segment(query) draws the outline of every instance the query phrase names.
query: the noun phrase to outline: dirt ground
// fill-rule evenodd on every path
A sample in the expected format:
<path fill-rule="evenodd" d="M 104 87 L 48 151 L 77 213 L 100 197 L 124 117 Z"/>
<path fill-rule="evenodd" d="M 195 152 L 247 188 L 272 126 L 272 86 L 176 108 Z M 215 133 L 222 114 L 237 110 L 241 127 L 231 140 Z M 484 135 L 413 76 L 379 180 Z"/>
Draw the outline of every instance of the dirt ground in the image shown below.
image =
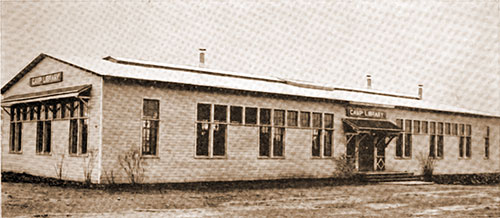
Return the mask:
<path fill-rule="evenodd" d="M 189 190 L 156 189 L 116 191 L 48 186 L 44 184 L 10 183 L 2 183 L 2 217 L 25 216 L 34 217 L 346 217 L 420 217 L 500 217 L 500 186 L 420 185 L 396 185 L 392 184 L 350 185 L 311 187 L 265 188 L 245 188 Z"/>

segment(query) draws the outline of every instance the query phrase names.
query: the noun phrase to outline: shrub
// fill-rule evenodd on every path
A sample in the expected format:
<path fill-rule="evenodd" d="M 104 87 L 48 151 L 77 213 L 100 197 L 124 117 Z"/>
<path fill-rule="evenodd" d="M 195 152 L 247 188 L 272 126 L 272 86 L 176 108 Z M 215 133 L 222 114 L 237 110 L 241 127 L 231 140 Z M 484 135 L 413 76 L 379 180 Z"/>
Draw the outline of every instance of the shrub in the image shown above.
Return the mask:
<path fill-rule="evenodd" d="M 59 156 L 61 157 L 59 159 L 54 166 L 56 173 L 56 177 L 60 180 L 62 179 L 63 175 L 64 160 L 65 156 L 64 154 L 60 154 Z"/>
<path fill-rule="evenodd" d="M 435 166 L 435 159 L 424 154 L 425 153 L 420 153 L 420 155 L 418 157 L 419 165 L 422 171 L 423 176 L 425 181 L 432 181 L 432 177 Z"/>
<path fill-rule="evenodd" d="M 95 149 L 89 151 L 87 156 L 84 157 L 83 162 L 83 171 L 85 179 L 85 184 L 90 185 L 91 183 L 91 179 L 92 173 L 94 169 L 95 164 L 95 160 L 97 156 L 98 152 L 99 151 Z"/>
<path fill-rule="evenodd" d="M 136 184 L 142 182 L 143 177 L 144 173 L 144 168 L 143 166 L 145 165 L 144 161 L 141 157 L 141 153 L 139 149 L 138 149 L 134 146 L 132 146 L 129 150 L 122 155 L 119 155 L 118 159 L 121 167 L 125 172 L 131 184 Z"/>
<path fill-rule="evenodd" d="M 344 154 L 340 156 L 333 159 L 335 166 L 335 171 L 334 176 L 341 178 L 350 178 L 354 177 L 355 173 L 355 166 L 354 159 L 348 157 Z"/>
<path fill-rule="evenodd" d="M 477 174 L 456 174 L 440 175 L 436 175 L 432 176 L 432 178 L 435 183 L 442 184 L 449 184 L 472 185 L 481 185 L 500 184 L 500 173 L 479 173 Z"/>

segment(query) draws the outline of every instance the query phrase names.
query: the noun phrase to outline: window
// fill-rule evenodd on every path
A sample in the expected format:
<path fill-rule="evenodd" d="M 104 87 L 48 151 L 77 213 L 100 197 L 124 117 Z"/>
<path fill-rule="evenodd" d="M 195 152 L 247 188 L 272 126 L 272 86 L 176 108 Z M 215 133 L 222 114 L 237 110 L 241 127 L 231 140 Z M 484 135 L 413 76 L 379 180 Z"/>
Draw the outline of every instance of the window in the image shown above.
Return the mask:
<path fill-rule="evenodd" d="M 458 134 L 458 124 L 454 123 L 453 125 L 452 123 L 452 135 L 457 136 Z"/>
<path fill-rule="evenodd" d="M 471 125 L 468 125 L 460 124 L 460 130 L 459 135 L 460 133 L 459 150 L 459 157 L 462 158 L 470 158 L 471 156 Z"/>
<path fill-rule="evenodd" d="M 68 108 L 69 112 L 70 126 L 69 147 L 69 153 L 77 155 L 82 154 L 87 154 L 88 120 L 87 107 L 87 103 L 77 100 L 78 101 L 69 102 L 66 104 Z M 46 108 L 45 113 L 46 119 L 50 119 L 51 113 L 49 113 L 50 108 Z"/>
<path fill-rule="evenodd" d="M 269 125 L 271 124 L 270 119 L 271 121 L 271 109 L 260 109 L 260 114 L 259 112 L 260 118 L 260 124 L 263 125 Z"/>
<path fill-rule="evenodd" d="M 411 157 L 412 145 L 412 121 L 410 120 L 405 120 L 405 138 L 404 155 L 406 157 Z"/>
<path fill-rule="evenodd" d="M 427 134 L 428 134 L 428 122 L 426 121 L 422 121 L 422 133 Z"/>
<path fill-rule="evenodd" d="M 13 153 L 21 153 L 22 151 L 22 124 L 21 117 L 20 112 L 21 114 L 21 110 L 18 106 L 14 106 L 12 107 L 11 108 L 11 112 L 10 133 L 10 138 L 9 143 L 10 141 L 10 152 Z"/>
<path fill-rule="evenodd" d="M 451 124 L 450 123 L 446 123 L 445 126 L 445 134 L 447 135 L 451 135 Z"/>
<path fill-rule="evenodd" d="M 415 134 L 419 134 L 421 130 L 420 125 L 420 121 L 416 120 L 415 119 L 413 125 L 414 132 Z"/>
<path fill-rule="evenodd" d="M 284 157 L 284 151 L 285 141 L 284 143 L 285 135 L 285 110 L 273 110 L 272 124 L 271 121 L 271 109 L 260 109 L 260 122 L 261 126 L 259 129 L 259 157 Z"/>
<path fill-rule="evenodd" d="M 243 120 L 242 119 L 243 112 L 242 114 L 243 109 L 242 107 L 236 106 L 231 106 L 230 109 L 230 122 L 233 123 L 239 123 L 241 124 Z"/>
<path fill-rule="evenodd" d="M 484 152 L 484 156 L 487 160 L 489 157 L 489 143 L 490 129 L 488 125 L 486 128 L 486 133 L 484 141 L 485 142 L 484 149 L 485 149 Z"/>
<path fill-rule="evenodd" d="M 40 154 L 49 154 L 51 151 L 51 123 L 50 119 L 45 121 L 39 121 L 37 122 L 36 143 L 36 152 Z"/>
<path fill-rule="evenodd" d="M 396 157 L 404 158 L 408 158 L 411 157 L 412 151 L 412 120 L 406 120 L 405 119 L 404 124 L 402 119 L 397 119 L 396 121 L 397 125 L 403 129 L 403 133 L 400 133 L 397 139 L 396 144 Z"/>
<path fill-rule="evenodd" d="M 197 120 L 196 127 L 197 131 L 196 146 L 196 156 L 215 157 L 222 157 L 226 155 L 227 122 L 227 117 L 228 113 L 227 106 L 223 105 L 199 104 L 197 106 Z M 211 112 L 213 107 L 213 113 Z M 231 111 L 234 108 L 230 108 Z M 241 115 L 241 109 L 240 112 Z"/>
<path fill-rule="evenodd" d="M 436 123 L 432 122 L 431 123 L 432 131 L 431 131 L 429 152 L 429 156 L 433 158 L 443 158 L 444 146 L 444 135 L 443 137 L 444 131 L 444 126 L 442 122 L 437 123 L 437 133 L 435 127 Z"/>
<path fill-rule="evenodd" d="M 257 124 L 257 108 L 246 107 L 245 110 L 245 124 Z"/>
<path fill-rule="evenodd" d="M 313 113 L 312 148 L 312 157 L 331 157 L 333 149 L 333 114 L 325 114 L 323 117 L 321 113 Z M 323 121 L 324 118 L 324 123 Z"/>
<path fill-rule="evenodd" d="M 308 112 L 300 112 L 300 123 L 301 127 L 310 127 L 310 113 Z"/>
<path fill-rule="evenodd" d="M 290 127 L 297 127 L 298 125 L 298 112 L 296 111 L 287 111 L 287 125 Z"/>

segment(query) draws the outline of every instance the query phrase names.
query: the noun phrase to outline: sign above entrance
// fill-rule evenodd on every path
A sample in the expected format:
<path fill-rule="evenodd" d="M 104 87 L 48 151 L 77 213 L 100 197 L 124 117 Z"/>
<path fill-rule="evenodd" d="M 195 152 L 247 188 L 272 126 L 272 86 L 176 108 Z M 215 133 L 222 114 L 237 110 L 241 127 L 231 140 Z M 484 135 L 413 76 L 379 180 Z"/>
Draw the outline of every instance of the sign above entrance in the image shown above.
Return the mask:
<path fill-rule="evenodd" d="M 55 73 L 50 74 L 34 77 L 30 78 L 30 86 L 36 86 L 49 84 L 53 83 L 62 82 L 63 78 L 63 72 L 57 72 Z"/>
<path fill-rule="evenodd" d="M 386 112 L 382 111 L 378 111 L 370 109 L 362 108 L 358 108 L 348 107 L 347 106 L 346 111 L 347 116 L 354 117 L 373 118 L 381 119 L 385 119 L 386 117 Z"/>

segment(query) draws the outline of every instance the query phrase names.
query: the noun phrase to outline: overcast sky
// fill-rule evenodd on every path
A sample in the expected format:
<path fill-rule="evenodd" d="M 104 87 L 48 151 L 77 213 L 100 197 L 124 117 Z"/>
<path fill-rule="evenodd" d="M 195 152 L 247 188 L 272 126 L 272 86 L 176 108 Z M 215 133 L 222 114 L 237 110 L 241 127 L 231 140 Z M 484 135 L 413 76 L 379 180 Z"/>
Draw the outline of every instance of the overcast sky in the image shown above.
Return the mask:
<path fill-rule="evenodd" d="M 319 3 L 274 1 L 247 2 L 239 1 L 205 1 L 200 3 L 193 1 L 171 1 L 164 3 L 143 1 L 111 2 L 82 1 L 78 2 L 1 2 L 1 80 L 2 86 L 40 53 L 65 56 L 79 56 L 101 58 L 108 55 L 186 65 L 197 66 L 199 48 L 206 48 L 208 68 L 304 80 L 334 85 L 365 88 L 365 74 L 372 74 L 374 89 L 417 95 L 417 84 L 424 84 L 424 99 L 500 115 L 500 81 L 499 56 L 500 16 L 499 1 L 458 2 L 430 1 L 383 1 L 358 3 L 337 1 Z"/>

